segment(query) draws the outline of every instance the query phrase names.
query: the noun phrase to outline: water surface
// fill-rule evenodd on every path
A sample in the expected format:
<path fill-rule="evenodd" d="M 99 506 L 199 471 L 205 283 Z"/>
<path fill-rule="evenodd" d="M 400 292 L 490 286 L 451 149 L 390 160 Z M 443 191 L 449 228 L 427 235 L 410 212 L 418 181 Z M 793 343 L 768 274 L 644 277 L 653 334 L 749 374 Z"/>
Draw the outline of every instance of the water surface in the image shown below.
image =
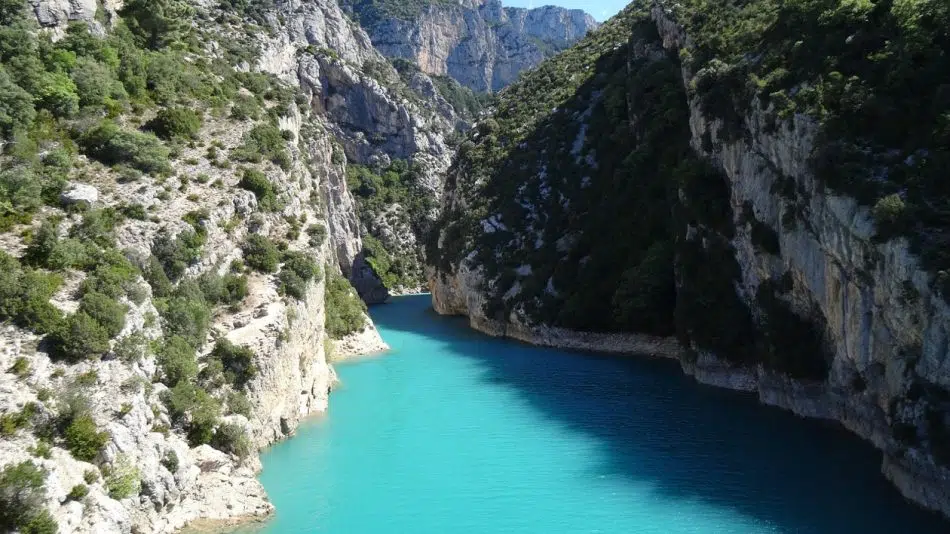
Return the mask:
<path fill-rule="evenodd" d="M 302 426 L 296 437 L 265 452 L 261 479 L 277 509 L 276 517 L 263 528 L 267 534 L 316 533 L 343 534 L 546 534 L 579 533 L 693 534 L 760 533 L 842 534 L 947 533 L 950 526 L 909 504 L 879 475 L 880 455 L 865 443 L 830 425 L 803 420 L 779 410 L 760 406 L 751 397 L 701 386 L 684 377 L 673 362 L 601 356 L 538 348 L 483 336 L 468 329 L 463 320 L 438 317 L 430 309 L 428 296 L 398 298 L 394 303 L 372 309 L 373 317 L 392 353 L 338 367 L 343 386 L 333 394 L 328 416 Z"/>

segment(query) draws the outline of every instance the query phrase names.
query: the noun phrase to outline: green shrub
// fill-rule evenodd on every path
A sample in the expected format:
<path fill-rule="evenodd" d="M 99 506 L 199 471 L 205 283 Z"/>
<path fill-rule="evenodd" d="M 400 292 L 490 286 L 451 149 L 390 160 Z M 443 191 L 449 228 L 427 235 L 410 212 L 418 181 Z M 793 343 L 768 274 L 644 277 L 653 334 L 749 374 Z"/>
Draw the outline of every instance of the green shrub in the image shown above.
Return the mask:
<path fill-rule="evenodd" d="M 309 245 L 314 248 L 319 248 L 325 243 L 327 235 L 327 230 L 325 226 L 321 224 L 315 224 L 308 227 L 306 231 L 309 237 Z"/>
<path fill-rule="evenodd" d="M 34 456 L 39 458 L 48 459 L 52 458 L 52 447 L 48 441 L 41 439 L 33 446 L 29 448 L 29 452 Z"/>
<path fill-rule="evenodd" d="M 48 333 L 58 329 L 62 321 L 62 313 L 48 301 L 55 293 L 63 281 L 60 277 L 29 269 L 22 269 L 17 260 L 0 251 L 0 318 L 12 321 L 18 325 L 38 333 Z"/>
<path fill-rule="evenodd" d="M 80 289 L 83 293 L 96 292 L 106 295 L 114 299 L 133 292 L 138 286 L 139 270 L 124 256 L 118 251 L 112 248 L 98 251 L 96 255 L 97 265 L 93 271 L 81 284 Z"/>
<path fill-rule="evenodd" d="M 280 131 L 274 124 L 268 123 L 257 125 L 245 134 L 242 145 L 234 149 L 231 154 L 235 160 L 240 161 L 258 163 L 264 160 L 270 160 L 285 170 L 289 169 L 291 161 L 285 146 L 286 142 L 283 138 Z"/>
<path fill-rule="evenodd" d="M 117 500 L 120 500 L 138 495 L 141 490 L 141 479 L 139 469 L 127 458 L 123 456 L 116 460 L 114 464 L 105 471 L 105 486 L 110 497 Z"/>
<path fill-rule="evenodd" d="M 77 88 L 74 82 L 66 74 L 57 72 L 45 72 L 40 75 L 37 99 L 37 106 L 47 110 L 57 117 L 72 117 L 79 109 L 80 98 L 77 92 Z"/>
<path fill-rule="evenodd" d="M 272 273 L 278 270 L 280 259 L 280 253 L 275 243 L 267 237 L 257 234 L 252 234 L 246 239 L 242 245 L 245 263 L 250 267 L 258 271 L 265 273 Z"/>
<path fill-rule="evenodd" d="M 194 348 L 182 337 L 174 335 L 166 340 L 157 355 L 157 362 L 164 377 L 163 382 L 172 387 L 183 381 L 193 380 L 197 375 L 198 367 Z"/>
<path fill-rule="evenodd" d="M 127 99 L 126 91 L 122 85 L 115 77 L 111 68 L 103 63 L 87 57 L 81 57 L 77 59 L 76 64 L 71 73 L 71 77 L 75 85 L 79 98 L 79 104 L 84 107 L 88 106 L 99 107 L 112 103 L 120 102 Z"/>
<path fill-rule="evenodd" d="M 65 430 L 64 437 L 66 447 L 77 460 L 92 462 L 108 442 L 110 437 L 106 431 L 100 431 L 91 415 L 84 414 L 73 418 Z"/>
<path fill-rule="evenodd" d="M 177 453 L 173 450 L 169 449 L 163 456 L 161 461 L 161 465 L 165 467 L 169 472 L 173 473 L 177 473 L 180 464 L 179 459 Z"/>
<path fill-rule="evenodd" d="M 35 110 L 33 104 L 33 97 L 26 91 L 17 85 L 8 73 L 4 66 L 0 64 L 0 137 L 7 138 L 11 137 L 15 131 L 21 131 L 25 129 L 32 123 L 35 116 Z"/>
<path fill-rule="evenodd" d="M 88 487 L 83 484 L 76 484 L 70 491 L 67 495 L 67 500 L 76 501 L 80 501 L 88 495 L 89 491 Z"/>
<path fill-rule="evenodd" d="M 202 125 L 202 118 L 199 113 L 191 109 L 183 107 L 171 107 L 162 109 L 157 113 L 156 117 L 147 123 L 146 127 L 160 137 L 164 139 L 172 139 L 176 138 L 189 139 L 196 138 L 199 131 Z"/>
<path fill-rule="evenodd" d="M 242 94 L 238 94 L 232 101 L 232 106 L 230 114 L 231 118 L 241 121 L 249 120 L 258 120 L 261 115 L 261 109 L 256 98 Z"/>
<path fill-rule="evenodd" d="M 48 526 L 51 518 L 45 507 L 46 495 L 45 482 L 47 475 L 46 471 L 29 461 L 25 461 L 20 463 L 5 465 L 0 473 L 0 530 L 10 532 L 18 530 L 25 533 L 29 528 L 32 532 L 55 533 L 56 529 L 50 530 L 43 525 Z"/>
<path fill-rule="evenodd" d="M 162 313 L 166 335 L 171 336 L 180 336 L 191 346 L 197 349 L 204 345 L 211 319 L 211 311 L 210 307 L 198 290 L 197 295 L 187 295 L 179 294 L 168 300 L 166 309 Z"/>
<path fill-rule="evenodd" d="M 232 454 L 243 460 L 249 456 L 253 452 L 252 445 L 244 428 L 236 424 L 224 423 L 217 428 L 211 443 L 213 447 L 227 453 Z"/>
<path fill-rule="evenodd" d="M 54 348 L 56 354 L 71 361 L 97 358 L 108 352 L 110 348 L 110 337 L 108 331 L 95 319 L 83 312 L 78 312 L 69 316 L 59 328 L 51 335 Z"/>
<path fill-rule="evenodd" d="M 37 410 L 37 406 L 33 403 L 28 403 L 19 412 L 11 413 L 7 413 L 0 415 L 0 436 L 7 437 L 11 437 L 19 430 L 28 428 L 32 424 L 32 420 Z"/>
<path fill-rule="evenodd" d="M 199 277 L 198 282 L 205 299 L 210 303 L 219 304 L 235 305 L 241 302 L 248 294 L 247 277 L 228 273 L 222 277 L 212 273 L 205 273 Z"/>
<path fill-rule="evenodd" d="M 113 208 L 107 208 L 90 210 L 84 213 L 81 222 L 70 229 L 70 237 L 94 242 L 99 246 L 107 248 L 113 246 L 115 239 L 114 230 L 121 220 L 122 216 L 118 211 Z"/>
<path fill-rule="evenodd" d="M 309 255 L 299 252 L 289 251 L 284 254 L 284 264 L 278 276 L 279 286 L 279 292 L 301 300 L 305 296 L 307 283 L 314 278 L 319 278 L 322 274 L 320 268 L 313 259 Z"/>
<path fill-rule="evenodd" d="M 143 276 L 151 288 L 153 296 L 160 298 L 164 298 L 170 296 L 174 291 L 174 286 L 166 273 L 161 261 L 153 254 L 146 261 L 143 267 Z"/>
<path fill-rule="evenodd" d="M 90 469 L 85 471 L 83 475 L 83 479 L 87 485 L 91 485 L 98 481 L 99 477 L 98 472 L 94 469 Z"/>
<path fill-rule="evenodd" d="M 187 433 L 189 442 L 192 446 L 210 443 L 220 414 L 220 403 L 205 390 L 190 382 L 184 381 L 162 393 L 162 401 L 166 406 L 174 423 L 181 426 Z"/>
<path fill-rule="evenodd" d="M 116 341 L 113 352 L 117 358 L 121 361 L 129 363 L 140 361 L 146 355 L 147 339 L 141 331 L 136 330 L 132 333 Z"/>
<path fill-rule="evenodd" d="M 29 360 L 25 357 L 17 357 L 13 364 L 9 370 L 9 372 L 21 378 L 23 378 L 31 374 L 31 368 Z"/>
<path fill-rule="evenodd" d="M 231 391 L 227 398 L 227 406 L 230 413 L 242 415 L 248 418 L 251 417 L 253 408 L 250 401 L 244 393 L 239 391 Z"/>
<path fill-rule="evenodd" d="M 119 211 L 127 218 L 143 221 L 147 219 L 148 215 L 145 208 L 142 204 L 125 204 L 119 207 Z"/>
<path fill-rule="evenodd" d="M 152 247 L 152 252 L 163 268 L 168 279 L 175 281 L 181 278 L 188 266 L 197 261 L 200 256 L 201 250 L 206 240 L 206 235 L 191 229 L 186 229 L 173 238 L 167 231 L 161 233 L 156 239 Z"/>
<path fill-rule="evenodd" d="M 275 211 L 281 208 L 273 183 L 269 180 L 263 172 L 255 169 L 245 169 L 238 186 L 254 193 L 258 201 L 258 205 L 262 210 L 269 211 Z"/>
<path fill-rule="evenodd" d="M 327 275 L 327 286 L 325 295 L 326 317 L 326 329 L 332 338 L 339 339 L 363 329 L 365 325 L 365 316 L 366 308 L 365 304 L 359 297 L 348 280 L 340 275 L 330 271 Z"/>
<path fill-rule="evenodd" d="M 109 338 L 114 337 L 119 334 L 125 325 L 126 314 L 128 310 L 127 306 L 104 294 L 93 291 L 85 293 L 80 301 L 79 310 L 95 320 L 104 328 Z"/>
<path fill-rule="evenodd" d="M 81 135 L 79 139 L 79 144 L 88 155 L 108 165 L 118 165 L 123 164 L 146 173 L 163 174 L 170 172 L 169 155 L 168 149 L 153 135 L 121 129 L 118 125 L 109 121 L 105 121 Z"/>
<path fill-rule="evenodd" d="M 225 379 L 236 387 L 240 388 L 244 386 L 257 375 L 258 370 L 254 362 L 256 354 L 249 348 L 235 345 L 223 337 L 217 341 L 209 357 L 221 362 Z"/>
<path fill-rule="evenodd" d="M 872 209 L 872 213 L 879 230 L 882 233 L 893 231 L 903 223 L 907 212 L 907 205 L 900 195 L 895 193 L 890 195 L 885 196 L 879 199 Z"/>

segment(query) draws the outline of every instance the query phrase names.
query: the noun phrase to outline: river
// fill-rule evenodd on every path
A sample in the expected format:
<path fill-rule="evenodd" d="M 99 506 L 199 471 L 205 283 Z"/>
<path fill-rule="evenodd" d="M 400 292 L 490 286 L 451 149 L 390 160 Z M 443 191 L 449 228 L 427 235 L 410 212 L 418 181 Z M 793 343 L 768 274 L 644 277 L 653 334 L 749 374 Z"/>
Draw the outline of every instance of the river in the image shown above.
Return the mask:
<path fill-rule="evenodd" d="M 370 311 L 383 337 L 394 348 L 390 353 L 338 366 L 342 386 L 333 394 L 328 415 L 303 425 L 296 436 L 265 451 L 261 479 L 276 507 L 276 516 L 262 528 L 266 534 L 320 533 L 337 534 L 550 534 L 573 533 L 676 534 L 842 534 L 947 533 L 947 523 L 906 503 L 879 473 L 880 455 L 872 447 L 833 425 L 801 419 L 781 410 L 760 406 L 753 397 L 698 385 L 682 374 L 675 362 L 585 354 L 541 348 L 490 338 L 468 329 L 463 319 L 438 317 L 430 308 L 428 296 L 403 297 Z"/>

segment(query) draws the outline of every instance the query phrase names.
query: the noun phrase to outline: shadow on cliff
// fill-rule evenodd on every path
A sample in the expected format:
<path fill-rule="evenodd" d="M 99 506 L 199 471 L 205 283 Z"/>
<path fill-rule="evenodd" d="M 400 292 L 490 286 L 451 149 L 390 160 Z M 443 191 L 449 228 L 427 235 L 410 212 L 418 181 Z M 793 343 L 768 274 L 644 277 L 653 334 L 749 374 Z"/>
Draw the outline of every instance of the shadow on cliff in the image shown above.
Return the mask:
<path fill-rule="evenodd" d="M 761 531 L 815 534 L 929 533 L 947 532 L 947 523 L 904 502 L 879 472 L 880 454 L 867 444 L 833 425 L 803 420 L 783 411 L 759 405 L 754 397 L 702 386 L 683 375 L 676 362 L 588 354 L 539 348 L 485 336 L 469 329 L 464 318 L 439 318 L 430 307 L 428 295 L 395 300 L 393 304 L 372 308 L 373 318 L 381 328 L 414 333 L 445 342 L 446 352 L 478 362 L 486 382 L 513 387 L 533 408 L 572 431 L 596 439 L 604 462 L 589 476 L 621 476 L 639 484 L 649 483 L 658 500 L 688 503 L 698 501 L 763 522 Z"/>

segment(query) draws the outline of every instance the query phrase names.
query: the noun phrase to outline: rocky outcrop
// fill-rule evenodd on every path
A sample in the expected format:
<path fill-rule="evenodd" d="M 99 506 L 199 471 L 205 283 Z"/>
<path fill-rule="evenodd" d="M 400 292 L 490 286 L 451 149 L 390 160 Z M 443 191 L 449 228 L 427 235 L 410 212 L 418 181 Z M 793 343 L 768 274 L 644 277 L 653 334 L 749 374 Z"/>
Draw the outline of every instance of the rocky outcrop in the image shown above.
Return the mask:
<path fill-rule="evenodd" d="M 437 197 L 442 187 L 442 176 L 451 161 L 452 152 L 445 139 L 456 130 L 458 120 L 453 109 L 440 97 L 441 106 L 431 106 L 424 91 L 435 92 L 432 82 L 423 73 L 415 73 L 408 84 L 373 46 L 368 36 L 344 15 L 335 2 L 327 0 L 312 2 L 289 2 L 281 4 L 269 21 L 275 30 L 271 38 L 263 42 L 259 67 L 299 86 L 307 94 L 309 108 L 324 117 L 335 140 L 332 145 L 313 146 L 310 156 L 327 174 L 329 221 L 343 272 L 350 278 L 364 300 L 370 303 L 384 302 L 389 292 L 362 257 L 361 232 L 376 236 L 379 228 L 362 225 L 346 181 L 346 162 L 384 169 L 394 159 L 406 160 L 414 166 L 421 187 Z M 386 241 L 387 249 L 417 251 L 417 236 L 410 231 L 401 233 Z M 404 230 L 405 222 L 396 224 Z"/>
<path fill-rule="evenodd" d="M 801 382 L 761 368 L 733 370 L 732 375 L 753 376 L 761 401 L 807 416 L 836 420 L 885 452 L 884 472 L 908 498 L 950 516 L 950 470 L 938 464 L 927 442 L 925 412 L 937 408 L 932 392 L 918 397 L 912 390 L 923 388 L 950 391 L 950 311 L 945 300 L 934 291 L 930 276 L 922 270 L 904 238 L 877 243 L 872 215 L 854 199 L 830 193 L 815 177 L 808 162 L 816 141 L 817 125 L 803 114 L 769 128 L 766 109 L 756 101 L 743 121 L 748 135 L 738 142 L 724 139 L 722 122 L 705 116 L 696 96 L 690 100 L 692 143 L 695 150 L 718 164 L 729 180 L 733 213 L 740 214 L 751 204 L 756 220 L 768 225 L 779 237 L 780 254 L 770 254 L 755 245 L 748 227 L 739 224 L 733 243 L 741 270 L 739 291 L 755 314 L 767 313 L 757 305 L 754 297 L 769 280 L 792 279 L 791 288 L 780 298 L 808 320 L 823 326 L 832 357 L 827 378 L 823 383 Z M 675 51 L 687 45 L 687 37 L 660 4 L 651 13 L 666 47 Z M 709 369 L 722 368 L 718 357 L 708 354 L 689 369 L 703 382 Z M 910 442 L 894 430 L 901 427 L 913 428 L 917 436 Z M 774 193 L 791 183 L 797 193 L 789 196 Z M 684 84 L 689 85 L 695 75 L 684 67 Z M 702 141 L 711 138 L 712 147 Z"/>
<path fill-rule="evenodd" d="M 533 9 L 503 7 L 501 0 L 465 0 L 453 3 L 430 2 L 417 17 L 408 20 L 389 18 L 378 20 L 363 20 L 377 49 L 387 57 L 407 59 L 415 63 L 427 74 L 450 76 L 475 91 L 498 91 L 513 82 L 522 71 L 534 67 L 543 60 L 568 47 L 599 25 L 586 12 L 550 6 Z M 354 8 L 360 16 L 359 1 Z"/>
<path fill-rule="evenodd" d="M 882 471 L 910 500 L 950 516 L 950 477 L 942 433 L 950 387 L 950 309 L 903 239 L 877 240 L 872 215 L 854 199 L 832 193 L 814 175 L 810 161 L 819 128 L 815 121 L 802 113 L 776 122 L 771 109 L 754 100 L 741 120 L 741 135 L 733 135 L 723 121 L 705 114 L 695 90 L 695 74 L 684 61 L 680 79 L 686 90 L 691 151 L 721 172 L 728 188 L 723 212 L 730 215 L 728 234 L 694 221 L 677 230 L 677 244 L 692 243 L 701 250 L 717 239 L 726 241 L 729 259 L 737 265 L 735 279 L 725 280 L 750 318 L 749 330 L 743 332 L 756 363 L 742 362 L 692 339 L 679 356 L 683 369 L 704 384 L 757 393 L 761 402 L 791 410 L 800 415 L 836 421 L 883 451 Z M 515 310 L 500 324 L 485 317 L 485 305 L 495 280 L 482 281 L 474 257 L 485 257 L 484 250 L 464 250 L 465 260 L 448 267 L 444 265 L 430 273 L 434 307 L 441 313 L 469 315 L 473 327 L 538 343 L 574 347 L 577 339 L 538 334 L 548 328 L 535 326 L 530 335 L 523 335 L 522 315 Z M 820 342 L 813 354 L 788 354 L 793 359 L 814 361 L 827 370 L 812 376 L 783 370 L 768 359 L 756 340 L 769 336 L 776 306 L 800 323 Z M 671 14 L 672 3 L 656 2 L 648 16 L 667 54 L 674 58 L 690 47 L 689 36 Z M 684 204 L 710 202 L 682 187 L 672 202 Z M 633 42 L 631 61 L 656 57 L 656 51 Z M 467 200 L 456 189 L 447 189 L 444 206 L 465 206 Z M 775 245 L 762 245 L 762 234 L 775 235 Z M 681 265 L 677 264 L 679 289 L 683 290 Z"/>

